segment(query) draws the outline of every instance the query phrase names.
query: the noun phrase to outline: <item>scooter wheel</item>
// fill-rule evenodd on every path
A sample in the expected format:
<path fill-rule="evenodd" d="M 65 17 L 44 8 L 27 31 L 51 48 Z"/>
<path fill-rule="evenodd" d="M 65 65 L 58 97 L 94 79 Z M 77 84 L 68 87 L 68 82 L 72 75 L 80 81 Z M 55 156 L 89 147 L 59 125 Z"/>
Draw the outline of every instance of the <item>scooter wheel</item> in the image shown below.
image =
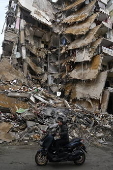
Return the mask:
<path fill-rule="evenodd" d="M 85 158 L 85 153 L 83 153 L 85 152 L 81 153 L 78 159 L 74 160 L 74 163 L 77 165 L 81 165 L 85 162 L 86 156 Z"/>
<path fill-rule="evenodd" d="M 38 151 L 35 156 L 35 161 L 37 165 L 41 166 L 45 166 L 47 163 L 48 162 L 47 155 L 42 155 L 44 154 L 40 151 Z"/>

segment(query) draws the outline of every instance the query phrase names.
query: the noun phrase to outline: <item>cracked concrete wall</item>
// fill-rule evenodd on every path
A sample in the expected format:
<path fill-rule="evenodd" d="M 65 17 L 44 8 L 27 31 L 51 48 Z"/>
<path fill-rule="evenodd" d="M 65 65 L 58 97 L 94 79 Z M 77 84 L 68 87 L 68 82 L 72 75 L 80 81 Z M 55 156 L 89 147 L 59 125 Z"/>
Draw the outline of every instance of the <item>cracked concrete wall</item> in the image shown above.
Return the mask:
<path fill-rule="evenodd" d="M 18 0 L 20 4 L 20 6 L 21 6 L 30 11 L 32 16 L 38 20 L 48 25 L 51 25 L 51 21 L 49 20 L 53 19 L 53 15 L 52 8 L 51 4 L 47 1 L 42 0 L 36 1 L 38 0 L 23 0 L 25 1 L 21 0 Z M 49 11 L 48 9 L 49 7 Z"/>
<path fill-rule="evenodd" d="M 95 56 L 94 56 L 91 62 L 92 63 L 84 64 L 83 63 L 76 67 L 75 68 L 72 72 L 69 73 L 70 78 L 77 79 L 86 80 L 90 79 L 88 80 L 92 80 L 96 78 L 100 70 L 101 65 L 102 61 L 102 57 L 99 55 Z"/>
<path fill-rule="evenodd" d="M 76 98 L 78 99 L 80 99 L 87 98 L 85 99 L 89 98 L 96 99 L 101 99 L 103 90 L 104 88 L 107 76 L 107 71 L 103 72 L 99 73 L 99 74 L 96 80 L 92 81 L 93 82 L 78 83 L 77 82 L 76 89 Z"/>

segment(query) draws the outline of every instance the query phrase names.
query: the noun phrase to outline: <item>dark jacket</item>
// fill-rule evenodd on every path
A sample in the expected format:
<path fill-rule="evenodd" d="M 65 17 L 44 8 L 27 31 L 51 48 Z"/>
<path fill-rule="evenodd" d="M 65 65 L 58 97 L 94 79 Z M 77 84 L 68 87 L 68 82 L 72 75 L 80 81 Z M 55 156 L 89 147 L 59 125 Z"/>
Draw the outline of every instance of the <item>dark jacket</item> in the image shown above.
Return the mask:
<path fill-rule="evenodd" d="M 59 134 L 61 139 L 69 140 L 68 129 L 67 125 L 65 124 L 61 125 L 59 127 Z"/>

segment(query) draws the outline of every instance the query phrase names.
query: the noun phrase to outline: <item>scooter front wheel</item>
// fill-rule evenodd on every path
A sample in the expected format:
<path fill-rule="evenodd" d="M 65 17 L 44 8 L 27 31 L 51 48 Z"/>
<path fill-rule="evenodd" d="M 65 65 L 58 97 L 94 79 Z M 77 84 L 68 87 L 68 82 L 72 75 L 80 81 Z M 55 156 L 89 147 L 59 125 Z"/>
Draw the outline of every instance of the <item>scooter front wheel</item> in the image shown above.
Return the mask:
<path fill-rule="evenodd" d="M 35 161 L 37 165 L 41 166 L 45 166 L 47 163 L 48 162 L 47 155 L 43 154 L 43 152 L 42 151 L 38 151 L 35 156 Z"/>

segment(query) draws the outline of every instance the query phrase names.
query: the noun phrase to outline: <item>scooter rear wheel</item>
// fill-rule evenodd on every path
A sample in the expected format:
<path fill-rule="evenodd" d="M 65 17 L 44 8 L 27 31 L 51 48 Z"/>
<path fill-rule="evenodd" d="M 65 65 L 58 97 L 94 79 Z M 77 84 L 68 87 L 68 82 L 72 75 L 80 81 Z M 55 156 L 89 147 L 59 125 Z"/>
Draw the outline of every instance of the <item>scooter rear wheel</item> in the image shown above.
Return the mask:
<path fill-rule="evenodd" d="M 35 161 L 37 165 L 41 166 L 45 166 L 47 163 L 48 162 L 47 155 L 45 155 L 40 151 L 38 151 L 35 156 Z"/>
<path fill-rule="evenodd" d="M 86 157 L 84 152 L 82 152 L 79 157 L 79 159 L 75 160 L 74 161 L 75 164 L 78 165 L 82 165 L 85 161 Z"/>

